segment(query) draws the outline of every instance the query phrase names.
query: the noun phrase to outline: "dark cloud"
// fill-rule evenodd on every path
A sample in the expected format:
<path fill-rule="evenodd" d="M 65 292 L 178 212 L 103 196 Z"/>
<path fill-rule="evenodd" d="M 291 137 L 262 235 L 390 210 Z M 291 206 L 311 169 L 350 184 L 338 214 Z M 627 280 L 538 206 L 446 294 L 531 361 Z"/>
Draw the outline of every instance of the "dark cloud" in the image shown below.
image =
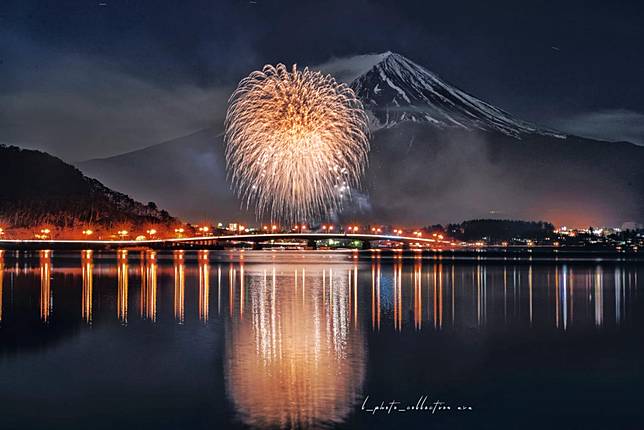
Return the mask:
<path fill-rule="evenodd" d="M 644 114 L 637 112 L 626 110 L 603 110 L 603 111 L 583 113 L 564 118 L 553 120 L 553 124 L 561 130 L 573 134 L 581 136 L 610 141 L 626 141 L 640 145 L 644 145 Z"/>
<path fill-rule="evenodd" d="M 0 3 L 0 140 L 45 149 L 72 159 L 115 154 L 182 135 L 220 121 L 224 95 L 242 76 L 266 63 L 320 64 L 334 58 L 391 50 L 408 56 L 456 85 L 524 119 L 556 125 L 558 118 L 618 107 L 635 112 L 644 112 L 644 86 L 639 84 L 644 71 L 641 43 L 644 38 L 644 5 L 638 2 L 616 3 L 574 0 L 553 6 L 543 2 L 457 0 L 449 2 L 370 0 L 316 2 L 303 0 L 213 1 L 111 0 L 104 3 L 43 0 L 9 0 Z"/>
<path fill-rule="evenodd" d="M 226 104 L 231 88 L 225 86 L 204 88 L 185 82 L 169 86 L 123 72 L 118 66 L 104 60 L 72 55 L 52 55 L 36 70 L 26 68 L 14 85 L 6 88 L 0 96 L 0 105 L 4 107 L 0 120 L 0 141 L 45 150 L 70 161 L 106 156 L 129 151 L 187 134 L 206 127 L 222 127 Z"/>

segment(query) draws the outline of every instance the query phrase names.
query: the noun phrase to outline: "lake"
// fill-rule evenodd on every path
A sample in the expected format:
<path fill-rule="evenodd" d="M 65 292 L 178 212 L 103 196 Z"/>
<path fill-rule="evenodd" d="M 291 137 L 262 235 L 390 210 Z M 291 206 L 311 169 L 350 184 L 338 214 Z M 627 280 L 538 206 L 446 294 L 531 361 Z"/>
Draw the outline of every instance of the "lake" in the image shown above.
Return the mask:
<path fill-rule="evenodd" d="M 640 261 L 598 260 L 443 258 L 411 252 L 321 251 L 51 252 L 3 252 L 0 262 L 0 429 L 101 429 L 124 428 L 187 429 L 259 428 L 492 428 L 640 428 L 644 413 L 641 402 L 644 385 L 644 264 Z"/>

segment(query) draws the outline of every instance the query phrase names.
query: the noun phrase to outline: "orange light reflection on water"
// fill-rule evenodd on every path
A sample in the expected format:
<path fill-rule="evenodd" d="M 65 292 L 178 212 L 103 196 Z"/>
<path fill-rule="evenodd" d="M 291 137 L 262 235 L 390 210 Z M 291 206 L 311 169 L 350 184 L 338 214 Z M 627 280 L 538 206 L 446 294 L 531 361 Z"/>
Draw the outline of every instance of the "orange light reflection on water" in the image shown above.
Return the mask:
<path fill-rule="evenodd" d="M 50 315 L 53 305 L 53 299 L 51 291 L 51 251 L 47 250 L 44 250 L 39 252 L 40 256 L 40 316 L 42 321 L 47 322 L 49 321 Z"/>

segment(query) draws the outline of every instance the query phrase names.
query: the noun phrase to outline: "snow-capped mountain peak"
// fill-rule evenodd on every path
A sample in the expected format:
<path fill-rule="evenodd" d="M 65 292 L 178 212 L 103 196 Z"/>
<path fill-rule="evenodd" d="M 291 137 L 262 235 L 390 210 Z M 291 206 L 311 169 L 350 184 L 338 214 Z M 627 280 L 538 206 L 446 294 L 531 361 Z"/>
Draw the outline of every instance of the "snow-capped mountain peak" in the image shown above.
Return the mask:
<path fill-rule="evenodd" d="M 337 79 L 350 84 L 374 119 L 375 127 L 390 127 L 405 121 L 428 123 L 440 128 L 457 128 L 475 130 L 497 131 L 510 136 L 519 137 L 523 134 L 543 134 L 559 137 L 566 137 L 562 134 L 513 118 L 510 114 L 483 101 L 451 85 L 432 72 L 397 53 L 386 52 L 381 54 L 361 55 L 343 59 L 336 59 L 321 67 L 323 71 L 333 74 Z"/>

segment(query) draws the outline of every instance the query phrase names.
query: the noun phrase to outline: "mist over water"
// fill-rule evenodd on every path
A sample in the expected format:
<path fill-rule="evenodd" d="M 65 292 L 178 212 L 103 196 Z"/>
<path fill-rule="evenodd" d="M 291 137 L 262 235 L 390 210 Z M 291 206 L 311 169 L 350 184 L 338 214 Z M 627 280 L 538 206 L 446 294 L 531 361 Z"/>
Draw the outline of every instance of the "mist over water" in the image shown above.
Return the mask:
<path fill-rule="evenodd" d="M 610 225 L 618 227 L 628 220 L 640 219 L 644 213 L 641 199 L 635 199 L 642 176 L 627 157 L 617 159 L 614 151 L 598 142 L 580 140 L 571 136 L 565 139 L 524 136 L 520 139 L 474 131 L 439 130 L 409 123 L 383 130 L 374 135 L 366 184 L 372 210 L 367 216 L 371 221 L 425 225 L 435 223 L 444 224 L 479 218 L 546 220 L 559 225 Z M 620 148 L 635 153 L 638 149 L 632 146 Z M 627 169 L 631 174 L 620 176 Z"/>

